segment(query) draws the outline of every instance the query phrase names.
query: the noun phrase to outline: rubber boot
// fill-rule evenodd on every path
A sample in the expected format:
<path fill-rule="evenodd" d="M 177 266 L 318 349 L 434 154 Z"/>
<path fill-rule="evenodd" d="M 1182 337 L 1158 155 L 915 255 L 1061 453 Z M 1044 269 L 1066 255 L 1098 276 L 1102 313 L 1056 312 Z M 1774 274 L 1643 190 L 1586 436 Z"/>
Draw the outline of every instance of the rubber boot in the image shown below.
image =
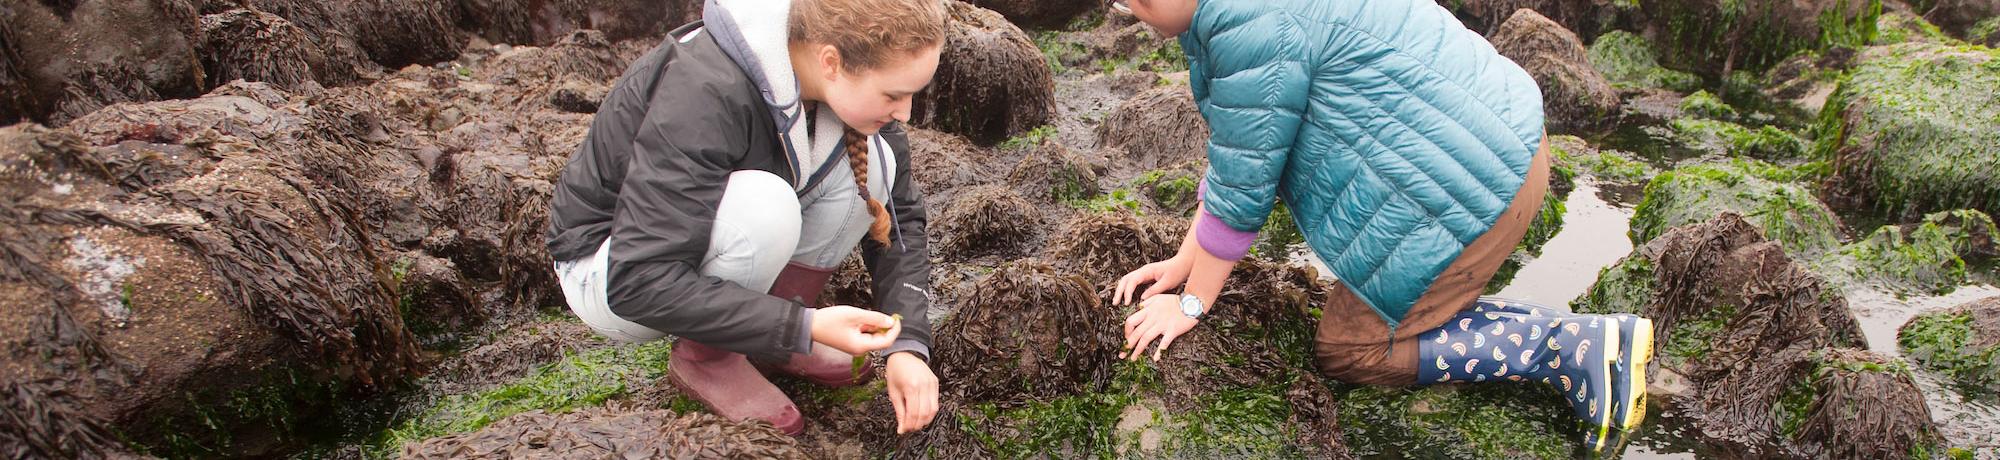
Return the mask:
<path fill-rule="evenodd" d="M 770 371 L 798 377 L 819 385 L 838 387 L 854 386 L 869 382 L 875 375 L 875 366 L 871 360 L 856 364 L 854 356 L 822 344 L 814 343 L 811 354 L 791 354 L 786 361 L 765 366 Z M 791 261 L 779 274 L 769 293 L 777 297 L 798 302 L 811 308 L 818 308 L 817 300 L 827 285 L 828 281 L 837 269 L 813 267 Z"/>
<path fill-rule="evenodd" d="M 686 395 L 704 404 L 716 415 L 733 420 L 764 420 L 789 435 L 798 436 L 804 432 L 804 420 L 794 403 L 755 368 L 744 355 L 704 345 L 691 340 L 681 339 L 674 344 L 669 359 L 670 382 Z"/>
<path fill-rule="evenodd" d="M 1538 381 L 1555 386 L 1585 426 L 1586 449 L 1599 452 L 1612 426 L 1613 395 L 1610 383 L 1620 377 L 1614 369 L 1620 347 L 1619 323 L 1603 317 L 1573 317 L 1539 316 L 1503 311 L 1465 311 L 1420 341 L 1419 383 L 1482 382 L 1491 380 Z"/>
<path fill-rule="evenodd" d="M 1618 321 L 1621 347 L 1614 373 L 1623 374 L 1612 381 L 1613 404 L 1612 408 L 1613 428 L 1628 431 L 1635 430 L 1643 423 L 1647 408 L 1646 371 L 1652 357 L 1654 328 L 1651 320 L 1632 314 L 1600 315 Z M 1575 317 L 1600 316 L 1573 313 L 1565 309 L 1494 297 L 1481 297 L 1473 311 L 1483 312 L 1490 311 L 1511 312 L 1536 316 L 1552 316 Z"/>

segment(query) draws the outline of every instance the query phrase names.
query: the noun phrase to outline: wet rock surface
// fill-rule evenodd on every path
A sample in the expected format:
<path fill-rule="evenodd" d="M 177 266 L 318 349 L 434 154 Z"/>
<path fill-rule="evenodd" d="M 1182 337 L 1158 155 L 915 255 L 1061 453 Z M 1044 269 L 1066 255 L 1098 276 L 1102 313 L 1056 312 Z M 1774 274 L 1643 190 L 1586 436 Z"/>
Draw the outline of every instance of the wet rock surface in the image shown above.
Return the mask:
<path fill-rule="evenodd" d="M 510 416 L 474 433 L 441 437 L 405 447 L 400 458 L 409 459 L 608 458 L 808 458 L 796 440 L 766 423 L 734 421 L 703 413 L 678 414 L 665 410 L 625 410 L 592 408 L 564 414 L 553 414 L 535 411 Z"/>

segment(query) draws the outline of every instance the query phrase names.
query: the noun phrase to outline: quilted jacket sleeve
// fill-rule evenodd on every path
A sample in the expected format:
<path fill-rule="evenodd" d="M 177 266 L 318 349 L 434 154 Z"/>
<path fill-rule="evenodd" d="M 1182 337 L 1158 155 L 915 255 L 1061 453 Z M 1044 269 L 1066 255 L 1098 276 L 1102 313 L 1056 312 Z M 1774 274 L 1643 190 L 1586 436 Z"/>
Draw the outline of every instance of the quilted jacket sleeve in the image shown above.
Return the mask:
<path fill-rule="evenodd" d="M 1293 29 L 1281 14 L 1210 23 L 1197 22 L 1181 39 L 1190 59 L 1190 80 L 1201 111 L 1212 131 L 1206 150 L 1210 165 L 1204 180 L 1208 193 L 1202 198 L 1208 212 L 1238 231 L 1260 230 L 1273 207 L 1290 151 L 1298 135 L 1308 107 L 1311 73 L 1297 41 L 1288 39 Z"/>

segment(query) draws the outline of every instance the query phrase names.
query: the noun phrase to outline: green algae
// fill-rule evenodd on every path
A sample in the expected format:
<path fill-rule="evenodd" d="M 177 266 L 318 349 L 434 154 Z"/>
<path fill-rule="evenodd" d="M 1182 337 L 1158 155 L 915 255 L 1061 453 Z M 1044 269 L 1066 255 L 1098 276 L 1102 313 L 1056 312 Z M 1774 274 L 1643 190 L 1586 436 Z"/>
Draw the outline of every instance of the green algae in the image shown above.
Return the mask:
<path fill-rule="evenodd" d="M 509 383 L 477 393 L 446 396 L 413 417 L 403 420 L 370 442 L 371 456 L 385 457 L 400 449 L 404 443 L 454 434 L 472 432 L 509 415 L 535 410 L 562 412 L 579 408 L 600 406 L 610 400 L 631 394 L 627 383 L 641 379 L 648 380 L 661 378 L 666 374 L 671 343 L 666 340 L 606 348 L 568 356 L 560 361 L 544 365 L 528 375 Z"/>
<path fill-rule="evenodd" d="M 1902 12 L 1890 12 L 1879 16 L 1877 28 L 1877 34 L 1869 44 L 1878 46 L 1896 44 L 1914 41 L 1920 41 L 1936 43 L 1951 43 L 1956 41 L 1936 26 L 1921 18 Z"/>
<path fill-rule="evenodd" d="M 2000 394 L 2000 345 L 1980 347 L 1973 326 L 1973 311 L 1960 309 L 1921 315 L 1902 327 L 1898 335 L 1898 344 L 1902 352 L 1921 367 L 1937 373 L 1966 390 L 1985 395 Z"/>
<path fill-rule="evenodd" d="M 1685 114 L 1692 116 L 1717 120 L 1734 120 L 1738 115 L 1737 110 L 1712 93 L 1705 90 L 1700 90 L 1683 98 L 1679 106 L 1680 110 Z"/>
<path fill-rule="evenodd" d="M 1818 137 L 1812 148 L 1813 157 L 1830 162 L 1834 173 L 1825 180 L 1837 204 L 1904 217 L 1954 208 L 1976 208 L 1991 214 L 2000 210 L 2000 150 L 1992 147 L 2000 144 L 2000 58 L 2000 52 L 1978 46 L 1956 47 L 1922 43 L 1908 43 L 1868 50 L 1826 104 L 1814 129 Z"/>
<path fill-rule="evenodd" d="M 1851 282 L 1863 282 L 1900 294 L 1919 293 L 1937 295 L 1947 294 L 1968 281 L 1972 265 L 1967 259 L 1978 260 L 1979 244 L 1989 244 L 1996 227 L 1990 216 L 1975 210 L 1958 210 L 1928 215 L 1922 223 L 1906 226 L 1883 226 L 1866 237 L 1822 258 L 1816 264 L 1820 271 Z"/>
<path fill-rule="evenodd" d="M 1572 309 L 1581 313 L 1604 314 L 1623 313 L 1640 314 L 1655 296 L 1657 279 L 1653 262 L 1639 255 L 1632 255 L 1600 271 L 1596 281 L 1586 295 L 1572 304 Z"/>
<path fill-rule="evenodd" d="M 1672 120 L 1669 125 L 1683 142 L 1703 150 L 1737 156 L 1769 160 L 1777 160 L 1797 158 L 1803 155 L 1807 148 L 1807 143 L 1799 137 L 1774 126 L 1767 125 L 1753 129 L 1732 122 L 1712 119 L 1684 117 Z"/>
<path fill-rule="evenodd" d="M 1838 246 L 1839 224 L 1837 217 L 1805 187 L 1794 182 L 1809 173 L 1754 161 L 1737 160 L 1724 164 L 1704 164 L 1682 167 L 1660 174 L 1649 183 L 1632 220 L 1630 236 L 1635 245 L 1642 245 L 1673 227 L 1705 221 L 1727 210 L 1744 215 L 1747 221 L 1761 229 L 1767 238 L 1781 243 L 1792 253 L 1814 258 Z"/>
<path fill-rule="evenodd" d="M 1866 45 L 1875 36 L 1876 19 L 1881 13 L 1883 4 L 1878 0 L 1854 3 L 1843 0 L 1817 5 L 1722 0 L 1720 9 L 1705 1 L 1662 0 L 1648 3 L 1646 9 L 1662 27 L 1657 36 L 1660 41 L 1661 59 L 1667 66 L 1716 73 L 1706 75 L 1720 77 L 1733 70 L 1761 71 L 1802 50 L 1823 50 L 1831 48 L 1857 48 Z M 1817 17 L 1800 17 L 1800 7 L 1818 9 Z"/>
<path fill-rule="evenodd" d="M 1197 175 L 1183 171 L 1167 170 L 1153 170 L 1139 176 L 1133 183 L 1134 187 L 1143 192 L 1159 206 L 1169 210 L 1185 209 L 1191 211 L 1198 202 L 1199 179 Z"/>
<path fill-rule="evenodd" d="M 1572 459 L 1581 433 L 1569 408 L 1553 387 L 1537 383 L 1496 383 L 1472 385 L 1442 385 L 1408 388 L 1377 386 L 1340 385 L 1342 435 L 1356 455 L 1363 458 L 1515 458 Z"/>
<path fill-rule="evenodd" d="M 1588 59 L 1617 89 L 1662 88 L 1679 92 L 1694 91 L 1702 85 L 1699 77 L 1689 73 L 1668 69 L 1660 66 L 1657 56 L 1647 41 L 1636 34 L 1625 31 L 1612 31 L 1597 37 L 1588 50 Z"/>

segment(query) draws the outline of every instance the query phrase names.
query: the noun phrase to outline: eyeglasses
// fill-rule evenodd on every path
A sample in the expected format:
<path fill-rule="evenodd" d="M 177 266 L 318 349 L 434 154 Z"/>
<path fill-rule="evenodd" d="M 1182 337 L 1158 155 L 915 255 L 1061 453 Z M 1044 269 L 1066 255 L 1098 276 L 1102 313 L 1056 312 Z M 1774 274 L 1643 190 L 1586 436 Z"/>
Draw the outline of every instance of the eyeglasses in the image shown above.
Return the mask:
<path fill-rule="evenodd" d="M 1127 3 L 1127 0 L 1107 0 L 1108 6 L 1117 11 L 1124 14 L 1133 14 L 1133 12 Z"/>

